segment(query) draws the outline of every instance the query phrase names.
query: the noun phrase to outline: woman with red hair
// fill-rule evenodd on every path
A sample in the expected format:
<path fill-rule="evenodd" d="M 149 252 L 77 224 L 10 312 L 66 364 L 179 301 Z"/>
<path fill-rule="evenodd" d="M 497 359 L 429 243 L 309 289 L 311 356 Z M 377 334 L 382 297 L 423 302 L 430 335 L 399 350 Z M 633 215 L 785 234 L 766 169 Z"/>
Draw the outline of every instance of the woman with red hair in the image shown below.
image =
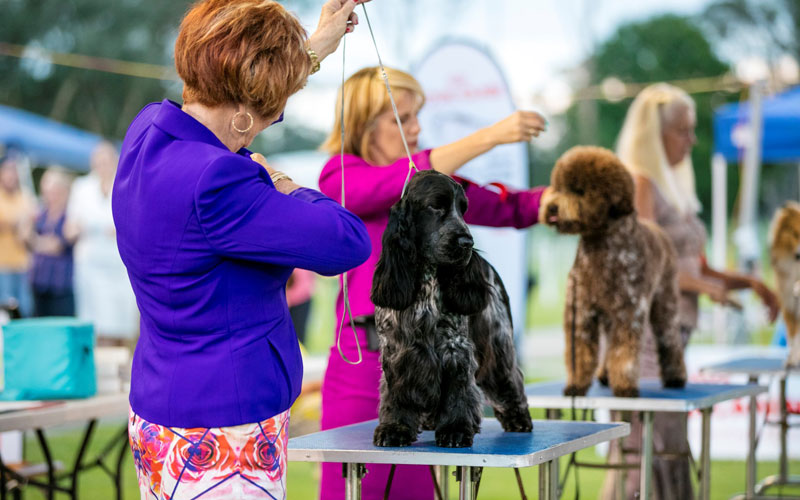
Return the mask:
<path fill-rule="evenodd" d="M 362 0 L 330 0 L 323 6 L 319 26 L 309 39 L 298 21 L 279 4 L 269 0 L 203 0 L 194 5 L 183 20 L 175 47 L 176 68 L 184 83 L 182 105 L 167 100 L 144 107 L 126 132 L 111 198 L 120 254 L 125 263 L 141 315 L 141 333 L 134 356 L 131 379 L 129 432 L 142 499 L 183 498 L 286 499 L 287 427 L 290 407 L 300 392 L 302 373 L 300 350 L 286 302 L 285 285 L 295 267 L 327 275 L 339 274 L 364 262 L 370 254 L 369 238 L 361 220 L 319 192 L 297 186 L 287 175 L 272 169 L 263 158 L 245 149 L 260 131 L 281 120 L 288 97 L 305 86 L 306 80 L 357 21 L 353 9 Z"/>

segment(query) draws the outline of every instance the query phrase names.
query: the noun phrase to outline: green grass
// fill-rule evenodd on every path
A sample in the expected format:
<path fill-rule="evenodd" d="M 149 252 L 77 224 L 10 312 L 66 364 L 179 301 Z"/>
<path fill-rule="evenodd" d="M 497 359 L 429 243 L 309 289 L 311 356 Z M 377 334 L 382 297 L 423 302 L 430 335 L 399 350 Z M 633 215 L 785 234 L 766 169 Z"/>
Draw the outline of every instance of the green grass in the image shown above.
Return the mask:
<path fill-rule="evenodd" d="M 712 461 L 711 499 L 722 500 L 744 490 L 745 466 L 743 461 Z M 311 500 L 317 498 L 319 475 L 318 464 L 293 462 L 289 464 L 288 481 L 288 499 Z M 509 469 L 484 469 L 479 496 L 481 500 L 504 500 L 520 498 L 514 473 Z M 113 490 L 110 479 L 101 470 L 95 469 L 82 475 L 80 481 L 80 499 L 113 499 Z M 54 458 L 69 463 L 79 443 L 83 431 L 78 428 L 51 431 L 49 435 Z M 579 473 L 580 485 L 580 498 L 587 500 L 597 498 L 602 487 L 606 471 L 582 469 Z M 125 424 L 121 421 L 107 421 L 99 426 L 90 447 L 90 457 L 114 434 Z M 129 455 L 124 462 L 124 500 L 139 499 L 134 468 Z M 521 470 L 525 490 L 529 499 L 537 498 L 538 471 L 535 467 Z M 25 452 L 26 459 L 33 462 L 43 460 L 35 438 L 29 434 L 26 439 Z M 758 478 L 777 472 L 777 462 L 760 462 L 758 466 Z M 574 473 L 570 473 L 562 499 L 574 499 Z M 579 452 L 579 459 L 585 461 L 601 461 L 592 448 Z M 38 500 L 46 498 L 35 488 L 26 488 L 23 498 L 27 500 Z M 450 484 L 450 499 L 457 498 L 457 485 L 451 477 Z M 797 474 L 800 469 L 800 461 L 792 461 L 790 465 L 790 472 Z M 562 461 L 561 472 L 565 470 L 568 458 L 564 457 Z M 67 495 L 56 495 L 57 500 L 66 499 Z M 541 418 L 541 412 L 534 412 L 534 418 Z M 794 489 L 793 493 L 800 496 L 800 489 Z"/>

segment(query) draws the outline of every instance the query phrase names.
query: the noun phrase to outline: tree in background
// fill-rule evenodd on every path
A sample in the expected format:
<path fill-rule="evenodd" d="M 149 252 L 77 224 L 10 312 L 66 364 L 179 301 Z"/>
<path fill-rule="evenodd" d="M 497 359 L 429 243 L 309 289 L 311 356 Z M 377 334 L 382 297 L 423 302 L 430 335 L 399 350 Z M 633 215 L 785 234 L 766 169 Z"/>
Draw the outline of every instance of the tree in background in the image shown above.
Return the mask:
<path fill-rule="evenodd" d="M 167 70 L 163 79 L 146 78 L 58 65 L 35 59 L 13 57 L 1 50 L 21 46 L 30 54 L 40 50 L 154 65 L 154 74 L 159 75 L 159 67 L 173 68 L 173 46 L 180 20 L 193 0 L 128 0 L 109 3 L 104 0 L 74 0 L 54 1 L 4 0 L 0 17 L 0 103 L 29 111 L 94 132 L 108 138 L 121 139 L 134 116 L 145 104 L 168 97 L 180 101 L 181 85 L 173 71 Z M 322 2 L 313 0 L 290 0 L 282 3 L 289 9 L 317 8 Z M 287 140 L 304 140 L 308 134 L 302 130 L 283 133 Z M 114 69 L 114 63 L 106 64 L 103 69 Z"/>
<path fill-rule="evenodd" d="M 172 66 L 171 50 L 178 21 L 189 4 L 188 0 L 163 2 L 135 0 L 110 3 L 100 0 L 85 0 L 33 2 L 22 0 L 9 0 L 3 3 L 3 14 L 0 19 L 0 42 L 24 46 L 31 52 L 41 49 L 58 53 L 70 53 L 126 61 Z M 5 56 L 0 58 L 0 102 L 47 116 L 108 137 L 121 138 L 136 112 L 146 103 L 162 99 L 166 95 L 175 96 L 178 88 L 174 82 L 115 74 L 107 72 L 61 66 L 38 60 Z"/>
<path fill-rule="evenodd" d="M 718 0 L 707 7 L 698 20 L 720 52 L 759 58 L 772 70 L 771 80 L 776 90 L 791 82 L 781 81 L 788 75 L 780 75 L 781 59 L 787 56 L 794 58 L 795 64 L 800 58 L 800 0 Z M 789 168 L 785 165 L 764 165 L 761 172 L 759 200 L 759 212 L 764 219 L 769 219 L 772 213 L 787 199 L 797 199 L 798 186 L 800 179 L 796 168 Z"/>
<path fill-rule="evenodd" d="M 800 3 L 796 0 L 718 0 L 707 7 L 699 19 L 718 45 L 731 44 L 740 50 L 744 49 L 753 54 L 759 54 L 768 61 L 774 61 L 784 54 L 789 54 L 800 60 Z"/>
<path fill-rule="evenodd" d="M 663 15 L 644 21 L 622 25 L 611 37 L 599 46 L 586 65 L 590 70 L 589 85 L 599 85 L 608 78 L 615 78 L 627 83 L 642 83 L 718 76 L 728 71 L 728 66 L 718 58 L 701 30 L 688 18 L 672 15 Z M 579 108 L 587 104 L 576 103 L 567 113 L 567 132 L 560 145 L 558 153 L 580 142 L 591 142 L 613 150 L 631 99 L 616 102 L 601 100 L 591 101 L 595 107 L 586 119 L 587 113 Z M 729 97 L 706 94 L 693 94 L 697 107 L 697 144 L 691 156 L 695 165 L 698 196 L 704 207 L 710 207 L 710 163 L 713 144 L 711 123 L 712 109 Z M 728 177 L 729 185 L 738 183 L 737 176 L 732 175 Z M 710 218 L 710 210 L 704 210 L 703 215 Z"/>

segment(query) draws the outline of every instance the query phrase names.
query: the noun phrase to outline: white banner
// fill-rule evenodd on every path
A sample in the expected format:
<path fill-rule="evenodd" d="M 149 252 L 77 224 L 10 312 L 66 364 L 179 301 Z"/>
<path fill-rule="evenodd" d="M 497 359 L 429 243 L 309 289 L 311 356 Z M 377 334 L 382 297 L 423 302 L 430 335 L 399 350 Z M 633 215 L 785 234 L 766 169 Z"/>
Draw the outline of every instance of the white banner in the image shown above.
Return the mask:
<path fill-rule="evenodd" d="M 426 103 L 418 116 L 422 130 L 420 138 L 422 148 L 441 146 L 462 138 L 505 117 L 516 110 L 505 79 L 495 60 L 484 50 L 471 42 L 451 41 L 436 45 L 413 70 L 413 74 L 420 82 L 426 95 Z M 475 246 L 498 271 L 506 286 L 510 299 L 516 339 L 520 339 L 524 331 L 527 287 L 526 233 L 512 228 L 489 228 L 472 226 L 471 230 L 475 241 Z M 496 181 L 520 190 L 529 187 L 528 170 L 528 151 L 525 144 L 511 144 L 498 147 L 463 166 L 456 174 L 483 185 Z"/>

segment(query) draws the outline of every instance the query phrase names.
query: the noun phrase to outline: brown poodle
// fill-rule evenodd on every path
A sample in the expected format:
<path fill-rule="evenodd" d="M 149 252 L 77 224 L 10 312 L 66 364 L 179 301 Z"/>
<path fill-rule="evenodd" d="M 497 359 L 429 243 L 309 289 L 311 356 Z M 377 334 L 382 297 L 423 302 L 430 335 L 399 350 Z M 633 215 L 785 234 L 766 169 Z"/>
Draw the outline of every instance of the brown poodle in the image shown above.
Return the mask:
<path fill-rule="evenodd" d="M 787 365 L 800 366 L 800 204 L 793 202 L 788 202 L 774 214 L 770 232 L 770 253 L 771 261 L 776 277 L 783 316 L 786 325 L 789 354 L 787 360 Z"/>
<path fill-rule="evenodd" d="M 559 158 L 552 173 L 550 186 L 542 197 L 540 220 L 562 232 L 581 236 L 574 264 L 570 272 L 565 313 L 566 353 L 568 377 L 564 395 L 584 395 L 591 385 L 593 374 L 598 367 L 599 335 L 605 333 L 607 342 L 605 359 L 597 372 L 600 382 L 611 387 L 616 397 L 638 397 L 639 357 L 641 339 L 648 321 L 656 339 L 663 383 L 667 388 L 685 386 L 686 374 L 677 317 L 678 297 L 676 253 L 667 236 L 653 224 L 638 221 L 634 206 L 634 184 L 631 176 L 612 152 L 598 147 L 574 147 Z"/>

